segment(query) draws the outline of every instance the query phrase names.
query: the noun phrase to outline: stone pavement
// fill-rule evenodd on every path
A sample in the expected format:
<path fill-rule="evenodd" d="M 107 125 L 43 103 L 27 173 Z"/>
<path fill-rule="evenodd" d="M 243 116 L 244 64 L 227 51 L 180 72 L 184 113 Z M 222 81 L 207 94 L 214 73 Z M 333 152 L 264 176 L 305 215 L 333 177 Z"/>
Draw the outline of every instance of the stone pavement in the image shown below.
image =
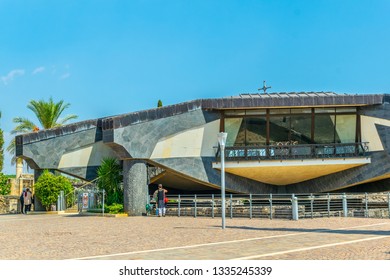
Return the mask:
<path fill-rule="evenodd" d="M 226 230 L 221 230 L 221 218 L 165 217 L 129 217 L 115 218 L 92 216 L 66 215 L 0 215 L 0 260 L 43 260 L 80 259 L 120 259 L 215 260 L 239 259 L 248 260 L 264 259 L 301 260 L 390 260 L 390 219 L 342 218 L 330 218 L 302 219 L 298 221 L 286 220 L 252 219 L 242 218 L 226 219 Z"/>

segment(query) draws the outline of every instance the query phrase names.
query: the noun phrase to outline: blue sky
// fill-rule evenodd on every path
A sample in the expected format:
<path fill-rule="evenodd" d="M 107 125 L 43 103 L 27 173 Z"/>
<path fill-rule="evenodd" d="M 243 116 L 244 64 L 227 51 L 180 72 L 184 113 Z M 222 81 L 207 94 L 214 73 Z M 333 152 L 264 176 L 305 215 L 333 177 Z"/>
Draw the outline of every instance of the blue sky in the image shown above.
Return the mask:
<path fill-rule="evenodd" d="M 0 109 L 2 113 L 0 125 L 5 132 L 7 146 L 11 138 L 10 133 L 14 126 L 12 120 L 16 115 L 36 120 L 26 107 L 30 100 L 47 99 L 52 96 L 55 101 L 62 99 L 71 104 L 65 114 L 77 114 L 79 121 L 147 109 L 155 107 L 159 98 L 166 105 L 202 98 L 215 98 L 236 95 L 240 93 L 255 93 L 265 79 L 272 88 L 269 92 L 318 91 L 333 91 L 339 93 L 388 93 L 390 89 L 390 1 L 384 0 L 324 0 L 291 1 L 285 0 L 142 0 L 112 1 L 84 0 L 49 1 L 37 0 L 0 0 Z M 10 156 L 6 154 L 4 173 L 15 174 L 14 167 L 10 165 Z"/>

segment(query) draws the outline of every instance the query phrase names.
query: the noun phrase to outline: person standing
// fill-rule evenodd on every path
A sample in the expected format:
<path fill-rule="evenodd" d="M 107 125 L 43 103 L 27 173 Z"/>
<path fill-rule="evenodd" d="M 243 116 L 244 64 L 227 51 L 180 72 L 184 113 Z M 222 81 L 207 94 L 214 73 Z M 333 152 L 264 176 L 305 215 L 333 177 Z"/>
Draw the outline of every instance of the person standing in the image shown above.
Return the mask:
<path fill-rule="evenodd" d="M 25 213 L 24 210 L 24 197 L 25 189 L 23 188 L 20 198 L 21 209 L 21 213 L 23 214 Z"/>
<path fill-rule="evenodd" d="M 156 199 L 158 207 L 158 216 L 161 217 L 161 216 L 165 217 L 166 209 L 166 203 L 165 201 L 167 190 L 163 188 L 162 184 L 159 184 L 158 186 L 157 195 L 157 199 Z"/>
<path fill-rule="evenodd" d="M 24 193 L 24 203 L 25 209 L 24 214 L 28 214 L 29 211 L 31 211 L 32 195 L 32 194 L 29 188 L 28 187 Z"/>

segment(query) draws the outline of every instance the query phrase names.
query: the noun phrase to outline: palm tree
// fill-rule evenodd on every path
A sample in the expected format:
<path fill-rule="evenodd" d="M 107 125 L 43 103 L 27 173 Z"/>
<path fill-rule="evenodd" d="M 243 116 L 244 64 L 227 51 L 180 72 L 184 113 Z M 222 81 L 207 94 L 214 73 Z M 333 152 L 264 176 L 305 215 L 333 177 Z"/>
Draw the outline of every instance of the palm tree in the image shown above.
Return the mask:
<path fill-rule="evenodd" d="M 58 102 L 53 101 L 51 96 L 48 101 L 42 100 L 37 101 L 31 100 L 27 106 L 35 115 L 39 123 L 40 127 L 29 119 L 21 117 L 17 117 L 12 120 L 17 125 L 11 133 L 16 135 L 26 133 L 28 133 L 40 130 L 40 128 L 44 129 L 48 129 L 62 126 L 63 125 L 70 120 L 77 118 L 77 115 L 69 115 L 61 119 L 60 118 L 65 109 L 66 109 L 71 105 L 68 103 L 64 103 L 63 99 Z M 12 164 L 16 163 L 15 154 L 15 139 L 13 139 L 7 148 L 7 151 L 13 156 L 12 160 Z"/>

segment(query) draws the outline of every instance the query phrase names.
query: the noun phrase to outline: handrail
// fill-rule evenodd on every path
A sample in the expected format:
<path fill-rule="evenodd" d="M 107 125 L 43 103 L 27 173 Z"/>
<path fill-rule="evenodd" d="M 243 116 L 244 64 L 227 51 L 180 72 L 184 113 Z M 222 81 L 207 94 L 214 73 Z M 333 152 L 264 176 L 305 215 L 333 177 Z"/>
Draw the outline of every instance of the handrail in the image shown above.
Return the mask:
<path fill-rule="evenodd" d="M 262 160 L 285 159 L 335 158 L 356 157 L 365 157 L 367 152 L 369 151 L 368 144 L 369 142 L 343 143 L 311 144 L 297 144 L 294 142 L 289 141 L 285 142 L 278 142 L 277 144 L 267 145 L 239 146 L 225 147 L 225 160 L 229 161 L 244 160 Z M 218 149 L 216 153 L 216 161 L 218 161 L 220 156 L 220 150 Z"/>

